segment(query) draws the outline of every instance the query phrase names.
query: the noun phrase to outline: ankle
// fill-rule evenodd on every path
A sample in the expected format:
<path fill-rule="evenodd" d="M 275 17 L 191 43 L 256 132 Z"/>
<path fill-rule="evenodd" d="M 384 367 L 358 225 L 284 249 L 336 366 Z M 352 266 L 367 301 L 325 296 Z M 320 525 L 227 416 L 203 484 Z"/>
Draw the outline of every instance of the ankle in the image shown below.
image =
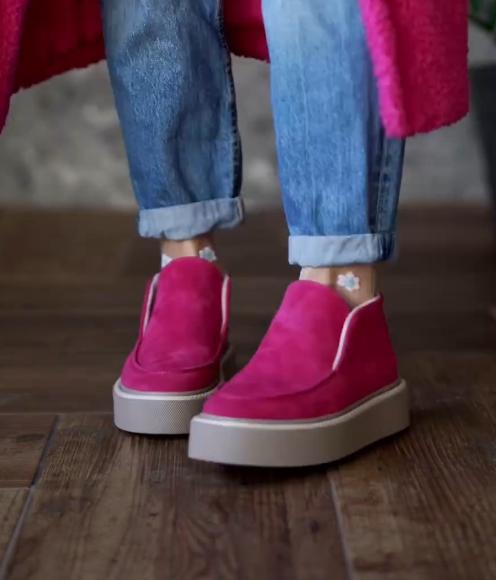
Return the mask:
<path fill-rule="evenodd" d="M 300 279 L 305 280 L 309 280 L 334 288 L 347 302 L 351 307 L 355 307 L 367 301 L 376 296 L 377 292 L 376 283 L 376 268 L 372 265 L 351 265 L 353 266 L 310 268 L 302 268 Z"/>
<path fill-rule="evenodd" d="M 211 236 L 199 236 L 194 238 L 183 240 L 170 240 L 166 239 L 161 241 L 161 249 L 162 253 L 172 258 L 189 257 L 198 256 L 201 251 L 207 248 L 214 248 L 214 243 Z"/>
<path fill-rule="evenodd" d="M 216 253 L 214 240 L 212 235 L 206 235 L 184 240 L 163 240 L 161 244 L 162 264 L 164 265 L 169 261 L 177 258 L 188 257 L 202 257 L 211 262 L 221 269 Z"/>

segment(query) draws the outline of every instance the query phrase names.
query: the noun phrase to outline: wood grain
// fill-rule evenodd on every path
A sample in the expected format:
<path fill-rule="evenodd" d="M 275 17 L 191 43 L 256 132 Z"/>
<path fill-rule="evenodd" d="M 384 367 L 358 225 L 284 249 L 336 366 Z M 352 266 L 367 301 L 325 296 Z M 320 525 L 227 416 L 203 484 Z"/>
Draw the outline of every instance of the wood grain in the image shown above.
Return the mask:
<path fill-rule="evenodd" d="M 326 472 L 332 473 L 333 468 L 325 466 L 308 470 L 304 477 L 302 471 L 296 470 L 288 480 L 285 487 L 286 502 L 292 549 L 292 563 L 297 577 L 306 580 L 317 580 L 326 576 L 338 580 L 348 578 L 346 557 L 344 551 L 337 514 L 335 515 L 334 499 L 332 489 L 326 476 Z M 329 512 L 333 512 L 333 518 L 329 517 Z M 328 538 L 325 543 L 322 538 Z"/>
<path fill-rule="evenodd" d="M 93 277 L 111 279 L 122 271 L 130 245 L 134 243 L 135 233 L 134 219 L 132 213 L 107 212 L 48 210 L 33 209 L 6 211 L 0 216 L 0 245 L 3 249 L 0 253 L 0 273 L 11 278 L 27 278 L 61 280 Z"/>
<path fill-rule="evenodd" d="M 452 580 L 488 580 L 496 577 L 496 392 L 493 385 L 496 374 L 496 357 L 492 354 L 424 354 L 403 358 L 403 373 L 408 377 L 414 393 L 414 424 L 409 432 L 343 463 L 333 481 L 344 524 L 344 538 L 351 555 L 356 578 L 360 580 L 407 580 L 448 578 Z"/>
<path fill-rule="evenodd" d="M 12 535 L 22 512 L 26 500 L 28 495 L 28 490 L 20 488 L 8 489 L 0 489 L 0 570 L 1 564 L 6 554 L 7 549 L 12 539 Z"/>
<path fill-rule="evenodd" d="M 113 428 L 110 416 L 72 416 L 63 417 L 35 494 L 31 511 L 24 525 L 8 579 L 136 579 L 172 578 L 177 580 L 194 578 L 264 580 L 325 580 L 331 565 L 336 579 L 346 578 L 340 540 L 332 500 L 324 471 L 276 472 L 225 468 L 187 460 L 185 439 L 148 438 L 123 435 Z"/>
<path fill-rule="evenodd" d="M 414 423 L 411 431 L 330 467 L 281 471 L 227 468 L 187 460 L 185 439 L 131 437 L 113 429 L 111 414 L 111 387 L 135 338 L 145 279 L 157 269 L 157 243 L 136 238 L 133 217 L 130 213 L 0 209 L 0 560 L 26 500 L 26 486 L 33 485 L 18 538 L 11 546 L 8 580 L 191 579 L 238 580 L 440 580 L 488 580 L 496 577 L 496 356 L 496 324 L 490 308 L 496 303 L 494 234 L 489 213 L 481 208 L 410 207 L 400 213 L 401 261 L 383 268 L 383 286 L 392 332 L 401 355 L 401 367 L 414 391 Z M 253 214 L 244 228 L 219 234 L 222 259 L 234 276 L 232 335 L 241 364 L 247 362 L 263 335 L 289 281 L 298 273 L 286 265 L 286 229 L 280 208 Z M 59 420 L 43 462 L 39 463 L 55 413 L 68 413 Z"/>
<path fill-rule="evenodd" d="M 55 417 L 51 415 L 0 415 L 0 488 L 25 487 L 31 485 L 54 422 Z"/>

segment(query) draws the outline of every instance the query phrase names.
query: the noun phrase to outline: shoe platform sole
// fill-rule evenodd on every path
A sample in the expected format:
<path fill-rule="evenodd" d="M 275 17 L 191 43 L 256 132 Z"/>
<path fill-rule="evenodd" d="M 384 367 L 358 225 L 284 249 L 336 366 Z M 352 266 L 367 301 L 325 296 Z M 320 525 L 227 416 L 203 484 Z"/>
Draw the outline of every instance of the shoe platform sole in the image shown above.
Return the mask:
<path fill-rule="evenodd" d="M 406 382 L 402 380 L 342 414 L 317 421 L 264 421 L 231 419 L 203 414 L 194 417 L 191 424 L 189 447 L 189 458 L 224 464 L 269 467 L 293 467 L 315 465 L 333 462 L 377 441 L 406 429 L 410 422 L 410 399 Z"/>
<path fill-rule="evenodd" d="M 122 384 L 121 379 L 117 380 L 113 388 L 114 422 L 119 429 L 127 432 L 152 435 L 179 435 L 189 433 L 190 425 L 192 418 L 201 412 L 205 401 L 218 387 L 235 372 L 235 357 L 231 348 L 223 359 L 219 383 L 204 390 L 186 394 L 151 392 L 143 392 L 127 388 Z"/>

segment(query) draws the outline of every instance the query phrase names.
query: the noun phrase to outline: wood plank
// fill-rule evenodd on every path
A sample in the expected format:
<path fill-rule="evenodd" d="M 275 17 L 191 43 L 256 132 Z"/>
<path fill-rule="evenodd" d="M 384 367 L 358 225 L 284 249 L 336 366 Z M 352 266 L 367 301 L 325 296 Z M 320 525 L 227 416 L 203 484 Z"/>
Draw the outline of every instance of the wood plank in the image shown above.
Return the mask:
<path fill-rule="evenodd" d="M 355 576 L 359 580 L 407 580 L 448 578 L 452 580 L 488 580 L 496 577 L 496 537 L 495 532 L 496 496 L 496 393 L 494 386 L 496 359 L 493 354 L 423 354 L 403 357 L 403 371 L 410 381 L 414 396 L 414 425 L 408 433 L 362 453 L 342 463 L 332 479 L 344 525 L 344 536 L 350 554 Z"/>
<path fill-rule="evenodd" d="M 39 209 L 8 209 L 2 211 L 0 225 L 0 275 L 10 279 L 30 277 L 45 280 L 83 279 L 91 277 L 106 280 L 118 277 L 149 276 L 158 266 L 156 241 L 139 239 L 136 234 L 135 212 L 110 210 L 91 211 L 85 210 L 44 210 Z M 436 272 L 444 265 L 454 270 L 469 265 L 484 264 L 493 259 L 494 239 L 491 212 L 485 207 L 465 205 L 458 206 L 408 206 L 400 209 L 399 228 L 402 259 L 395 266 L 395 270 L 411 272 L 414 264 L 416 271 Z M 238 229 L 220 232 L 219 237 L 223 258 L 234 275 L 287 275 L 287 230 L 282 209 L 268 209 L 251 213 L 246 225 Z M 40 244 L 41 232 L 50 231 Z"/>
<path fill-rule="evenodd" d="M 26 356 L 13 356 L 10 362 L 2 362 L 0 366 L 0 412 L 56 413 L 63 412 L 109 412 L 112 407 L 112 387 L 119 374 L 124 358 L 123 354 L 111 355 L 73 356 L 52 354 L 41 358 L 33 349 L 30 366 L 26 366 Z"/>
<path fill-rule="evenodd" d="M 260 580 L 328 580 L 330 565 L 336 580 L 347 578 L 333 505 L 324 470 L 304 470 L 296 472 L 228 468 L 187 460 L 185 439 L 131 436 L 120 433 L 112 426 L 111 417 L 71 415 L 63 418 L 51 448 L 11 565 L 9 580 L 58 578 L 125 579 L 186 578 Z"/>
<path fill-rule="evenodd" d="M 145 276 L 116 281 L 100 281 L 85 277 L 84 279 L 48 280 L 11 278 L 0 274 L 0 312 L 2 316 L 9 317 L 23 316 L 27 318 L 38 313 L 53 313 L 54 317 L 64 314 L 78 314 L 83 315 L 104 313 L 108 315 L 132 315 L 140 308 L 145 288 Z"/>
<path fill-rule="evenodd" d="M 109 210 L 90 211 L 86 210 L 45 210 L 38 208 L 3 210 L 0 223 L 0 276 L 19 279 L 30 277 L 43 280 L 66 280 L 92 277 L 102 280 L 149 275 L 158 268 L 159 260 L 158 243 L 154 240 L 144 240 L 137 237 L 134 212 Z M 287 231 L 281 209 L 258 212 L 254 212 L 246 226 L 218 234 L 223 258 L 229 269 L 235 273 L 256 273 L 264 275 L 287 270 Z M 43 230 L 51 233 L 40 242 L 40 234 Z M 239 260 L 241 247 L 243 250 L 243 260 Z M 266 257 L 260 261 L 260 254 Z"/>
<path fill-rule="evenodd" d="M 490 313 L 496 279 L 493 238 L 489 213 L 481 208 L 408 208 L 401 213 L 401 261 L 384 270 L 387 306 L 404 373 L 414 387 L 415 423 L 410 432 L 330 468 L 278 472 L 224 468 L 189 462 L 185 457 L 185 440 L 125 436 L 112 429 L 111 416 L 68 416 L 63 419 L 36 490 L 13 560 L 10 578 L 162 578 L 166 570 L 172 578 L 212 578 L 310 580 L 347 578 L 346 563 L 357 580 L 482 579 L 496 577 L 494 525 L 496 509 L 495 425 L 496 327 Z M 0 220 L 0 411 L 111 411 L 111 386 L 135 337 L 144 279 L 157 268 L 156 242 L 136 239 L 133 218 L 129 213 L 56 211 L 52 212 L 2 210 Z M 279 209 L 253 215 L 245 228 L 221 233 L 222 256 L 235 277 L 232 335 L 244 363 L 256 347 L 295 270 L 286 266 L 286 229 Z M 12 470 L 12 449 L 16 446 L 23 458 L 4 484 L 28 486 L 36 470 L 38 440 L 29 441 L 31 427 L 22 424 L 3 449 L 0 435 L 0 480 L 5 466 Z M 0 488 L 0 512 L 9 510 L 12 529 L 23 499 L 3 509 Z M 40 243 L 40 232 L 54 231 L 52 238 Z M 345 562 L 339 530 L 344 530 Z M 339 507 L 340 526 L 334 508 L 334 499 Z"/>
<path fill-rule="evenodd" d="M 0 568 L 13 534 L 14 530 L 23 510 L 23 508 L 28 496 L 28 489 L 15 488 L 13 489 L 0 489 Z"/>
<path fill-rule="evenodd" d="M 43 453 L 55 419 L 54 415 L 0 415 L 0 488 L 27 487 L 31 484 L 36 473 L 40 459 Z"/>
<path fill-rule="evenodd" d="M 19 412 L 109 411 L 111 407 L 111 389 L 120 372 L 122 365 L 134 342 L 138 327 L 139 307 L 134 312 L 127 315 L 97 314 L 68 314 L 53 312 L 35 312 L 13 316 L 0 314 L 0 323 L 3 331 L 0 335 L 0 411 Z"/>
<path fill-rule="evenodd" d="M 0 224 L 0 271 L 5 277 L 29 276 L 43 279 L 62 280 L 73 277 L 95 277 L 107 279 L 114 277 L 122 271 L 130 244 L 134 243 L 136 232 L 133 214 L 129 212 L 107 211 L 99 212 L 84 210 L 45 210 L 39 208 L 22 210 L 8 210 L 3 213 Z"/>
<path fill-rule="evenodd" d="M 334 500 L 326 473 L 334 468 L 326 466 L 322 466 L 305 470 L 294 470 L 284 483 L 286 499 L 287 512 L 292 550 L 291 557 L 296 577 L 305 580 L 318 580 L 322 578 L 328 578 L 339 579 L 348 577 L 346 560 L 343 550 L 341 534 L 337 517 L 334 510 Z M 323 537 L 329 539 L 326 543 L 322 541 Z"/>
<path fill-rule="evenodd" d="M 469 350 L 496 350 L 496 326 L 490 316 L 489 307 L 469 314 L 462 311 L 457 314 L 453 313 L 442 313 L 430 316 L 426 314 L 410 314 L 404 315 L 400 314 L 389 316 L 390 326 L 395 347 L 399 354 L 403 354 L 414 351 L 437 350 L 443 351 L 448 350 L 463 352 Z"/>

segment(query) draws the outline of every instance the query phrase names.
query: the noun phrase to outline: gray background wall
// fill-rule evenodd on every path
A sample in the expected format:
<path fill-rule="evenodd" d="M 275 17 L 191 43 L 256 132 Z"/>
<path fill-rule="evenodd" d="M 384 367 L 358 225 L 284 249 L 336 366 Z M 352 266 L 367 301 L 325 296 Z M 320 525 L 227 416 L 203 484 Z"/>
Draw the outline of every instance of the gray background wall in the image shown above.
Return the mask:
<path fill-rule="evenodd" d="M 120 132 L 114 108 L 105 65 L 101 64 L 89 69 L 68 74 L 17 96 L 14 100 L 8 126 L 0 140 L 0 204 L 36 204 L 42 206 L 110 206 L 122 208 L 135 207 L 130 188 Z M 446 201 L 488 203 L 490 196 L 487 174 L 476 115 L 472 113 L 463 122 L 430 135 L 413 138 L 408 144 L 402 203 L 417 201 L 441 202 Z M 269 71 L 265 64 L 236 58 L 234 67 L 238 92 L 240 119 L 245 151 L 245 198 L 249 207 L 279 204 L 277 174 L 269 99 Z M 490 38 L 482 32 L 471 29 L 471 62 L 474 69 L 494 64 L 496 60 L 496 49 Z"/>

